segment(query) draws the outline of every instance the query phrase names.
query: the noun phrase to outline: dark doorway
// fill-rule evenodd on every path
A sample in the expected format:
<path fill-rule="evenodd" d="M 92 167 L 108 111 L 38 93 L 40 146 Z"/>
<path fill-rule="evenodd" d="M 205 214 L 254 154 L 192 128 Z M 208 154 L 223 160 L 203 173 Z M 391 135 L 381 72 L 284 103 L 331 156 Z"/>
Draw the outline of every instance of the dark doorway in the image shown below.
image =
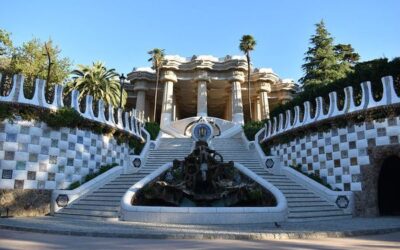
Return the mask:
<path fill-rule="evenodd" d="M 378 197 L 379 209 L 380 215 L 400 215 L 400 158 L 396 156 L 390 156 L 384 160 L 380 173 L 378 184 Z"/>

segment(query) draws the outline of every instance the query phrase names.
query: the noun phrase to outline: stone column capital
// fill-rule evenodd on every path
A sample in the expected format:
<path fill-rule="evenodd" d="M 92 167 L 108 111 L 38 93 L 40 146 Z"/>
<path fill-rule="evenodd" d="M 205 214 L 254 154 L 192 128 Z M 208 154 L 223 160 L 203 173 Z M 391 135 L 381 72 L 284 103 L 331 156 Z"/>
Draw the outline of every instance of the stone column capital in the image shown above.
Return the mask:
<path fill-rule="evenodd" d="M 245 79 L 245 75 L 243 71 L 235 70 L 236 71 L 232 71 L 231 74 L 228 79 L 230 83 L 237 82 L 244 83 Z"/>
<path fill-rule="evenodd" d="M 195 75 L 194 80 L 197 82 L 204 81 L 208 83 L 212 80 L 210 78 L 207 71 L 205 70 L 197 70 Z"/>
<path fill-rule="evenodd" d="M 175 83 L 177 82 L 177 77 L 175 72 L 171 70 L 163 70 L 162 72 L 161 70 L 161 75 L 160 80 L 163 82 L 167 82 L 167 81 Z"/>
<path fill-rule="evenodd" d="M 259 92 L 266 92 L 270 93 L 271 91 L 271 84 L 268 82 L 264 81 L 260 81 L 259 84 L 260 88 Z"/>
<path fill-rule="evenodd" d="M 147 82 L 143 81 L 136 81 L 133 87 L 134 92 L 135 91 L 147 91 L 148 89 Z"/>

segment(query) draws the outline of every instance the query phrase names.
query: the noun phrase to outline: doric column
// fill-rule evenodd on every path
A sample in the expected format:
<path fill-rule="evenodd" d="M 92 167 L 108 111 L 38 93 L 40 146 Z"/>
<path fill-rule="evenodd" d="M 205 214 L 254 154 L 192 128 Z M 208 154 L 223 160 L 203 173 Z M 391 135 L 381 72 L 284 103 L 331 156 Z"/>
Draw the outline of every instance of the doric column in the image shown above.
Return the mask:
<path fill-rule="evenodd" d="M 136 82 L 134 86 L 134 90 L 136 93 L 136 110 L 140 112 L 144 112 L 146 109 L 145 104 L 146 106 L 146 91 L 147 89 L 146 82 L 142 81 L 138 81 L 140 82 Z"/>
<path fill-rule="evenodd" d="M 167 70 L 162 72 L 161 81 L 164 82 L 164 87 L 163 98 L 162 109 L 160 126 L 163 127 L 167 126 L 172 121 L 173 109 L 173 84 L 177 82 L 177 78 L 175 73 L 171 70 Z"/>
<path fill-rule="evenodd" d="M 269 110 L 268 93 L 272 92 L 271 91 L 271 87 L 269 83 L 267 82 L 260 82 L 260 89 L 259 93 L 260 99 L 261 117 L 261 119 L 268 119 L 269 117 Z"/>
<path fill-rule="evenodd" d="M 244 73 L 241 71 L 233 71 L 232 74 L 231 78 L 229 79 L 232 85 L 231 87 L 232 89 L 232 122 L 242 124 L 244 124 L 243 106 L 242 97 L 241 85 L 244 81 Z"/>
<path fill-rule="evenodd" d="M 197 84 L 197 90 L 198 88 L 197 95 L 197 116 L 199 116 L 206 117 L 208 113 L 207 110 L 207 83 L 210 81 L 208 76 L 207 71 L 203 70 L 197 72 L 196 80 Z"/>

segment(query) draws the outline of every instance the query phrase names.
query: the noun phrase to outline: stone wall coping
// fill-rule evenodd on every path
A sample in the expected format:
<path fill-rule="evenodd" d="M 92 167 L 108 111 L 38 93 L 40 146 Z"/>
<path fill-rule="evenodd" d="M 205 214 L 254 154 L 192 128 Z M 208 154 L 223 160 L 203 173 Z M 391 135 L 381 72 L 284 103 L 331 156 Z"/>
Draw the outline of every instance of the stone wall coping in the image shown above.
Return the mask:
<path fill-rule="evenodd" d="M 356 106 L 353 93 L 353 87 L 351 86 L 344 88 L 344 103 L 343 107 L 340 111 L 337 104 L 339 102 L 336 91 L 329 93 L 329 104 L 327 113 L 324 112 L 324 106 L 325 104 L 322 97 L 315 98 L 315 104 L 314 113 L 311 112 L 311 102 L 307 101 L 303 103 L 304 109 L 303 119 L 300 119 L 300 106 L 294 106 L 294 112 L 291 110 L 287 110 L 277 116 L 273 117 L 267 122 L 262 130 L 265 130 L 264 136 L 261 140 L 261 143 L 270 138 L 303 126 L 342 115 L 358 112 L 369 109 L 390 105 L 399 104 L 400 102 L 400 96 L 398 96 L 394 88 L 393 77 L 391 76 L 386 76 L 381 78 L 381 81 L 383 89 L 382 97 L 379 101 L 374 99 L 371 86 L 371 82 L 367 81 L 360 84 L 362 92 L 362 99 L 360 104 Z M 291 118 L 293 115 L 293 123 Z"/>

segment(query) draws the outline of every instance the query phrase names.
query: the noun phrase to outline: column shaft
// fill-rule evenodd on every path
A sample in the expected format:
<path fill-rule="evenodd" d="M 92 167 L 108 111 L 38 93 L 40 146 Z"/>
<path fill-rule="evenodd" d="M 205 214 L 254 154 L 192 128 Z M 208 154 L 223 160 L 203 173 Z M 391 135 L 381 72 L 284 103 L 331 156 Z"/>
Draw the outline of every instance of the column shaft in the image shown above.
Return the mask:
<path fill-rule="evenodd" d="M 173 82 L 171 81 L 166 81 L 164 87 L 163 100 L 162 107 L 161 122 L 161 126 L 167 126 L 172 121 L 173 95 Z"/>
<path fill-rule="evenodd" d="M 236 81 L 236 80 L 232 82 L 232 121 L 236 123 L 244 124 L 243 106 L 242 99 L 241 85 L 240 81 Z"/>
<path fill-rule="evenodd" d="M 136 106 L 136 110 L 141 112 L 144 111 L 145 111 L 146 94 L 145 90 L 139 90 L 137 91 Z"/>
<path fill-rule="evenodd" d="M 268 95 L 267 91 L 261 91 L 260 94 L 261 113 L 261 119 L 268 119 L 269 117 L 269 110 Z"/>
<path fill-rule="evenodd" d="M 198 83 L 197 102 L 197 116 L 201 116 L 206 117 L 207 115 L 207 81 L 201 80 L 199 80 Z"/>

